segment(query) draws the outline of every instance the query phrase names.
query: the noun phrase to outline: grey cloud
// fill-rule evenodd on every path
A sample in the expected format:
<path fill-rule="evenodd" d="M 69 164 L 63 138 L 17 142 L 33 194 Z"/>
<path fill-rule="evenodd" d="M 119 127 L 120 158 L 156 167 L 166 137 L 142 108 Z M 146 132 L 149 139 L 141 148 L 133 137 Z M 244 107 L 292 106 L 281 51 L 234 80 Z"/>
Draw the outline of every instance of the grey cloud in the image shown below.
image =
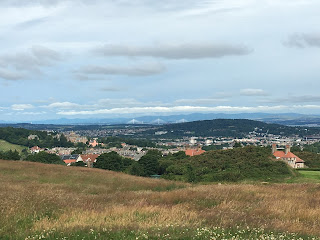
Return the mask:
<path fill-rule="evenodd" d="M 308 95 L 298 96 L 294 95 L 296 96 L 290 96 L 282 98 L 265 99 L 260 101 L 260 102 L 267 103 L 316 103 L 320 102 L 320 94 L 319 96 L 315 95 Z"/>
<path fill-rule="evenodd" d="M 13 53 L 5 55 L 0 56 L 0 65 L 5 66 L 12 66 L 21 69 L 26 69 L 35 68 L 41 66 L 49 66 L 53 64 L 53 63 L 62 59 L 59 53 L 55 51 L 45 47 L 41 46 L 33 46 L 29 51 L 25 52 Z"/>
<path fill-rule="evenodd" d="M 144 64 L 146 65 L 136 66 L 131 66 L 126 67 L 116 66 L 86 66 L 79 70 L 80 74 L 97 75 L 117 75 L 138 76 L 147 76 L 159 74 L 164 72 L 166 68 L 162 65 L 158 64 Z"/>
<path fill-rule="evenodd" d="M 33 54 L 38 60 L 45 61 L 45 64 L 47 64 L 51 62 L 52 61 L 59 61 L 62 59 L 59 53 L 58 52 L 48 48 L 41 46 L 33 46 L 32 48 L 32 52 Z"/>
<path fill-rule="evenodd" d="M 241 89 L 240 91 L 240 95 L 245 96 L 266 96 L 268 95 L 264 90 L 260 89 Z"/>
<path fill-rule="evenodd" d="M 97 3 L 102 2 L 110 3 L 118 5 L 122 5 L 128 7 L 138 7 L 142 6 L 151 8 L 156 9 L 162 11 L 168 11 L 186 9 L 197 7 L 204 7 L 208 5 L 208 1 L 210 3 L 216 2 L 218 0 L 210 0 L 212 1 L 204 0 L 196 0 L 198 1 L 190 0 L 164 0 L 160 1 L 148 0 L 114 0 L 110 1 L 96 0 L 76 0 L 78 1 L 70 0 L 13 0 L 1 0 L 0 5 L 5 7 L 10 6 L 18 7 L 23 6 L 29 6 L 40 5 L 46 7 L 50 7 L 59 4 L 68 2 L 76 4 L 80 4 L 79 3 L 88 5 Z"/>
<path fill-rule="evenodd" d="M 106 76 L 101 76 L 89 75 L 82 73 L 76 73 L 75 75 L 74 73 L 74 78 L 78 80 L 85 81 L 101 81 L 101 80 L 105 81 L 109 81 L 110 80 L 105 77 Z"/>
<path fill-rule="evenodd" d="M 201 99 L 179 99 L 174 102 L 176 104 L 180 104 L 197 105 L 210 105 L 228 101 L 228 99 L 222 98 L 205 98 Z"/>
<path fill-rule="evenodd" d="M 23 75 L 19 73 L 13 71 L 3 70 L 5 69 L 0 69 L 0 79 L 11 80 L 18 80 L 23 78 Z"/>
<path fill-rule="evenodd" d="M 119 88 L 107 87 L 102 87 L 104 88 L 100 88 L 99 90 L 107 92 L 119 92 L 123 90 Z"/>
<path fill-rule="evenodd" d="M 26 21 L 20 23 L 15 26 L 15 29 L 20 30 L 25 30 L 25 29 L 39 25 L 48 21 L 49 17 L 41 17 L 43 18 L 38 18 Z"/>
<path fill-rule="evenodd" d="M 29 51 L 23 52 L 13 53 L 2 55 L 0 57 L 0 66 L 2 67 L 2 71 L 0 68 L 0 77 L 9 80 L 18 80 L 23 78 L 31 72 L 38 72 L 36 73 L 41 74 L 40 68 L 44 66 L 50 66 L 54 65 L 57 61 L 61 61 L 63 59 L 58 52 L 42 46 L 33 46 Z"/>
<path fill-rule="evenodd" d="M 53 6 L 70 0 L 27 0 L 29 1 L 21 0 L 2 0 L 0 4 L 0 5 L 5 7 L 9 7 L 14 6 L 12 7 L 30 6 L 39 5 L 47 7 Z M 84 2 L 83 0 L 82 2 Z"/>
<path fill-rule="evenodd" d="M 214 58 L 220 58 L 226 56 L 241 56 L 250 54 L 253 51 L 247 47 L 239 45 L 215 44 L 177 44 L 163 45 L 144 47 L 107 44 L 103 46 L 94 49 L 94 53 L 105 56 L 117 56 L 140 57 L 151 57 L 171 59 L 191 59 Z"/>
<path fill-rule="evenodd" d="M 299 48 L 314 47 L 320 47 L 320 33 L 312 34 L 307 34 L 301 33 L 303 34 L 295 34 L 290 36 L 288 40 L 284 43 L 286 46 Z"/>

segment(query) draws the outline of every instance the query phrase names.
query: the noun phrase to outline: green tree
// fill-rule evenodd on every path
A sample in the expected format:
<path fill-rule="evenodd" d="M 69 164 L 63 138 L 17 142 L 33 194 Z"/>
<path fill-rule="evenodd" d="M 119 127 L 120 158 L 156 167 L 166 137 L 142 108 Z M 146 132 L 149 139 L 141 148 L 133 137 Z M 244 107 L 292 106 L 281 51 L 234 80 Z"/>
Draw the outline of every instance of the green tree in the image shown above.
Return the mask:
<path fill-rule="evenodd" d="M 196 180 L 196 176 L 193 166 L 189 164 L 187 164 L 186 169 L 186 173 L 187 181 L 190 182 L 195 182 Z"/>
<path fill-rule="evenodd" d="M 117 152 L 111 151 L 113 152 L 101 154 L 97 159 L 93 166 L 96 168 L 104 169 L 108 170 L 117 171 L 122 171 L 123 169 L 123 160 L 121 156 L 116 153 Z"/>
<path fill-rule="evenodd" d="M 133 164 L 135 163 L 135 161 L 129 158 L 122 158 L 123 165 L 123 169 L 122 170 L 124 171 Z"/>
<path fill-rule="evenodd" d="M 129 174 L 139 176 L 144 176 L 145 174 L 144 175 L 144 170 L 142 166 L 137 162 L 135 162 L 127 168 L 126 172 Z"/>
<path fill-rule="evenodd" d="M 159 159 L 161 158 L 161 154 L 159 151 L 155 150 L 149 150 L 147 154 L 140 158 L 141 159 L 137 162 L 143 167 L 144 171 L 144 176 L 148 176 L 156 174 L 158 174 L 159 170 Z"/>
<path fill-rule="evenodd" d="M 42 151 L 38 153 L 33 155 L 29 155 L 26 159 L 26 161 L 37 162 L 52 164 L 61 164 L 63 163 L 59 156 Z"/>

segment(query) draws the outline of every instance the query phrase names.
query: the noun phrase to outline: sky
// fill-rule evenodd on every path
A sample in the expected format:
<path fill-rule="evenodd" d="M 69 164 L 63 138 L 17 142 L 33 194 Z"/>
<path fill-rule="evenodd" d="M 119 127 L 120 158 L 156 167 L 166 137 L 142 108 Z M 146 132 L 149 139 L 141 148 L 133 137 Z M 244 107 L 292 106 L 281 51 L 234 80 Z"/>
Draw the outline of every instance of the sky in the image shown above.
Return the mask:
<path fill-rule="evenodd" d="M 30 121 L 65 118 L 105 118 L 216 112 L 221 113 L 243 113 L 251 112 L 320 114 L 320 0 L 192 0 L 55 0 L 0 0 L 0 121 Z"/>

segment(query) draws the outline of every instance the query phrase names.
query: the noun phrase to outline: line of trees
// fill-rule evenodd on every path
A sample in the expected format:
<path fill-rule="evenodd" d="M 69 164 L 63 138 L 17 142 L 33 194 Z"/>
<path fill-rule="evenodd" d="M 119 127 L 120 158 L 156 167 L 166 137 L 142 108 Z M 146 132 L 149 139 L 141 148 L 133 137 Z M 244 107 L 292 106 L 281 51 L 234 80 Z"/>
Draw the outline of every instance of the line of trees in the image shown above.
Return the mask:
<path fill-rule="evenodd" d="M 0 159 L 7 160 L 20 160 L 21 158 L 21 157 L 18 151 L 16 150 L 13 151 L 11 150 L 7 151 L 0 151 Z"/>
<path fill-rule="evenodd" d="M 96 163 L 94 163 L 94 167 L 97 168 L 115 171 L 119 171 L 134 175 L 141 176 L 149 176 L 159 174 L 160 165 L 159 161 L 162 156 L 161 152 L 157 150 L 149 150 L 146 155 L 145 155 L 137 162 L 131 159 L 122 157 L 115 152 L 105 153 L 98 157 Z"/>
<path fill-rule="evenodd" d="M 184 152 L 180 152 L 166 156 L 162 156 L 160 151 L 155 150 L 151 150 L 137 162 L 123 158 L 114 152 L 103 154 L 99 157 L 93 167 L 117 171 L 121 171 L 129 174 L 141 176 L 162 175 L 162 177 L 167 179 L 191 182 L 234 182 L 246 180 L 273 181 L 280 181 L 285 178 L 294 176 L 294 171 L 285 163 L 281 161 L 275 161 L 272 156 L 269 148 L 250 146 L 228 150 L 220 150 L 210 151 L 198 156 L 191 157 L 186 156 Z"/>

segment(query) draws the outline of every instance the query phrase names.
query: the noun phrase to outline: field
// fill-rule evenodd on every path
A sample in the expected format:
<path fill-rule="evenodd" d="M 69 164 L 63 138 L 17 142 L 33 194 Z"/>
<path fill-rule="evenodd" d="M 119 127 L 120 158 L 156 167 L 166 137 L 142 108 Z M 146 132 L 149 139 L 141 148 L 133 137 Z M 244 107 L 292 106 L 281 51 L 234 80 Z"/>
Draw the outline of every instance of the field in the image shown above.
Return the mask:
<path fill-rule="evenodd" d="M 9 143 L 6 141 L 0 139 L 0 151 L 6 151 L 13 150 L 11 151 L 17 150 L 20 154 L 23 149 L 27 149 L 26 147 L 22 146 Z"/>
<path fill-rule="evenodd" d="M 115 172 L 94 169 L 48 165 L 37 163 L 8 161 L 0 160 L 0 239 L 136 239 L 320 239 L 320 185 L 313 183 L 295 184 L 226 184 L 192 185 L 183 183 L 137 177 Z"/>

